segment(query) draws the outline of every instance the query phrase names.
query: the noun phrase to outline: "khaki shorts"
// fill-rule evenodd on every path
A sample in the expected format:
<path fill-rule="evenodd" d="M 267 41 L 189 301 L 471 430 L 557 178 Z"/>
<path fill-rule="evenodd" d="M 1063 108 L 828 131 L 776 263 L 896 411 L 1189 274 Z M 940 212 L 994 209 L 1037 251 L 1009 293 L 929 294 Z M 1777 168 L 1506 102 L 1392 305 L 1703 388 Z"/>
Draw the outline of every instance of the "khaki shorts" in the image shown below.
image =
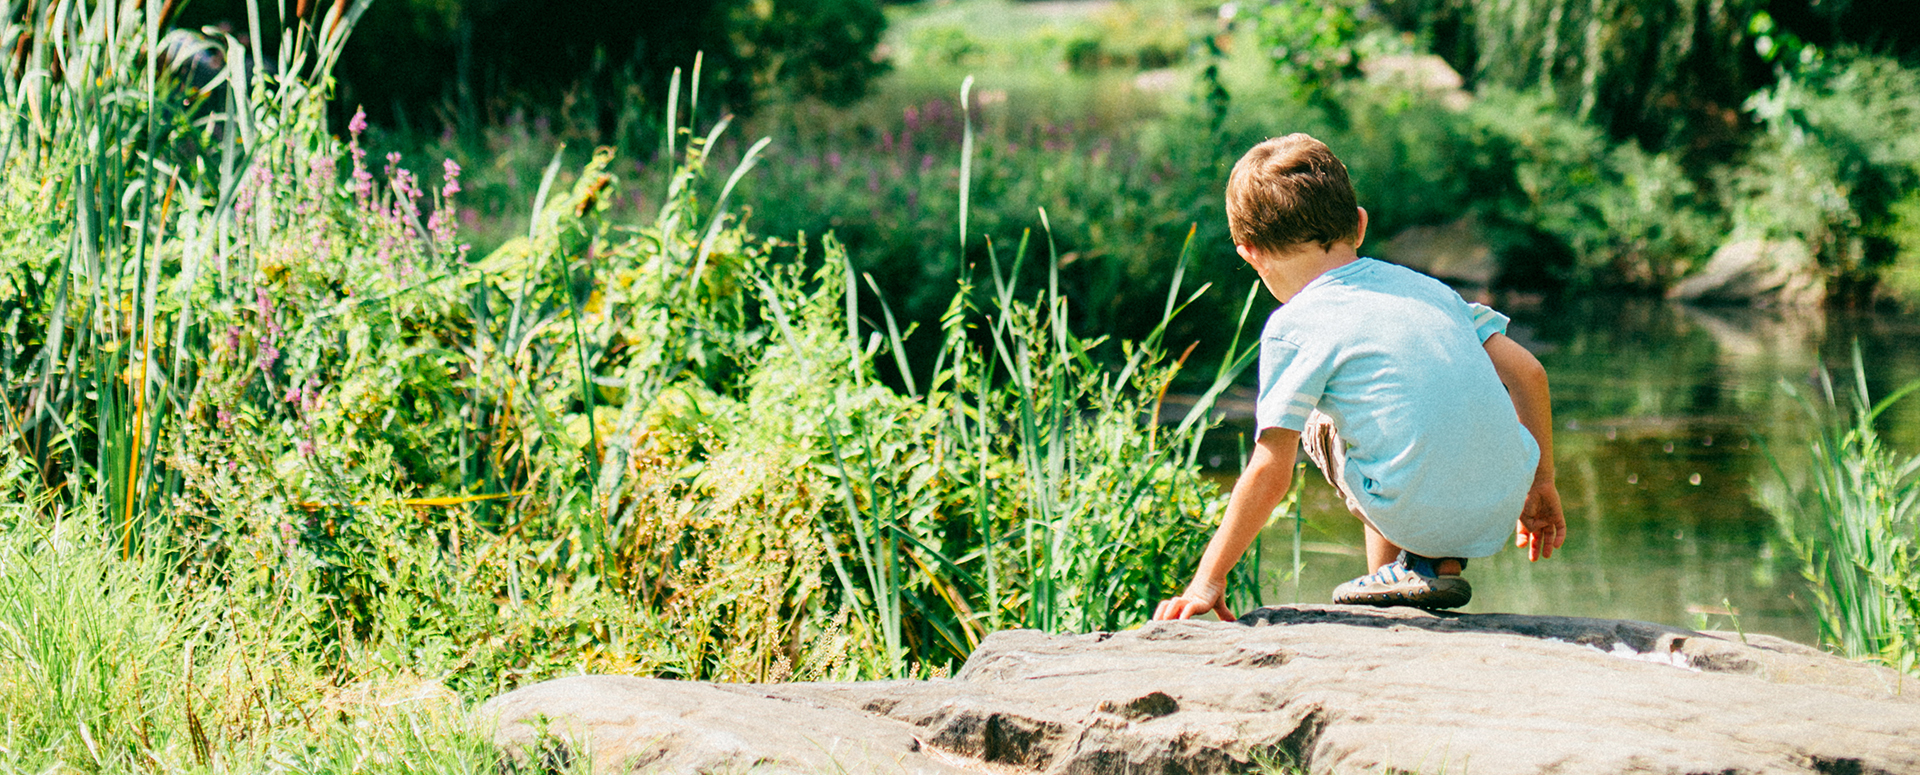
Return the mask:
<path fill-rule="evenodd" d="M 1345 442 L 1340 438 L 1330 417 L 1317 410 L 1311 412 L 1301 433 L 1301 439 L 1307 455 L 1319 468 L 1326 479 L 1344 499 L 1349 511 L 1362 519 L 1367 519 L 1358 502 L 1349 491 L 1344 481 L 1344 469 L 1346 461 Z"/>

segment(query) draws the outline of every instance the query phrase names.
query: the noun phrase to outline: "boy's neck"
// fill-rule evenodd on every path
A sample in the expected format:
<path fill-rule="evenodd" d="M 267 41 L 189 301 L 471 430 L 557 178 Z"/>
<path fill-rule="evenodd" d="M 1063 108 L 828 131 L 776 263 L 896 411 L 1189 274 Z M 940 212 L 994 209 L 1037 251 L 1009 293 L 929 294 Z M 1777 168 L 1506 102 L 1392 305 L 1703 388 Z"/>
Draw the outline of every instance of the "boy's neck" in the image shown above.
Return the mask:
<path fill-rule="evenodd" d="M 1305 287 L 1323 274 L 1358 260 L 1357 245 L 1348 241 L 1336 242 L 1329 248 L 1313 243 L 1305 243 L 1277 253 L 1255 251 L 1254 256 L 1248 258 L 1268 290 L 1282 303 L 1288 302 Z"/>
<path fill-rule="evenodd" d="M 1352 238 L 1327 245 L 1311 242 L 1298 243 L 1277 251 L 1267 251 L 1248 245 L 1236 244 L 1236 250 L 1242 258 L 1255 268 L 1263 283 L 1279 302 L 1286 303 L 1322 274 L 1353 262 L 1359 258 L 1357 250 L 1365 239 L 1369 218 L 1365 208 L 1358 208 L 1356 229 Z"/>

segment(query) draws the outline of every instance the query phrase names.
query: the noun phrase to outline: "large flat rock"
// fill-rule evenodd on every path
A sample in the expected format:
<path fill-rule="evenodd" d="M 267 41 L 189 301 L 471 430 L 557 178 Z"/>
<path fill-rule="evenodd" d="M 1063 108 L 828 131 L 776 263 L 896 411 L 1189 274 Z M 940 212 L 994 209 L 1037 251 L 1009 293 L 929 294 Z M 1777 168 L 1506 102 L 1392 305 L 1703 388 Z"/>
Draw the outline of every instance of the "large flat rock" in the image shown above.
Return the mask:
<path fill-rule="evenodd" d="M 479 715 L 507 748 L 534 760 L 591 750 L 597 772 L 1178 773 L 1240 772 L 1549 774 L 1920 773 L 1920 680 L 1767 636 L 1708 633 L 1631 621 L 1324 606 L 1262 608 L 1235 622 L 1160 622 L 1127 632 L 1068 635 L 1012 630 L 989 636 L 954 679 L 826 684 L 704 684 L 607 675 L 559 679 L 508 693 L 483 705 Z"/>

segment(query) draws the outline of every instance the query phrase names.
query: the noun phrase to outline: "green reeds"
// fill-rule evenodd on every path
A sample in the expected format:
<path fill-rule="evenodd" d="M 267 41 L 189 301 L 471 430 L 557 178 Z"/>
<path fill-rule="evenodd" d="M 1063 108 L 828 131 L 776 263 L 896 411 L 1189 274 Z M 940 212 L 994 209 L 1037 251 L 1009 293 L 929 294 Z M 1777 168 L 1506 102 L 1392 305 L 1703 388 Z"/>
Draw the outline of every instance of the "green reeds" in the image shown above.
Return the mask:
<path fill-rule="evenodd" d="M 271 31 L 255 28 L 251 56 L 228 41 L 229 60 L 214 82 L 197 87 L 184 83 L 175 57 L 192 57 L 200 47 L 173 33 L 163 36 L 159 3 L 9 3 L 0 17 L 0 33 L 14 57 L 3 70 L 7 109 L 0 111 L 0 168 L 5 172 L 8 210 L 33 223 L 31 238 L 8 240 L 4 264 L 17 292 L 0 304 L 22 326 L 7 365 L 8 430 L 39 474 L 41 486 L 63 492 L 70 505 L 98 497 L 123 555 L 132 555 L 165 516 L 164 503 L 180 486 L 162 441 L 188 408 L 199 370 L 189 346 L 207 336 L 200 308 L 213 300 L 190 293 L 211 264 L 234 254 L 230 234 L 268 225 L 269 206 L 257 207 L 251 224 L 233 206 L 251 165 L 316 133 L 327 70 L 363 4 L 323 35 L 301 24 L 285 31 L 274 76 L 259 64 L 258 42 Z"/>
<path fill-rule="evenodd" d="M 1889 406 L 1920 388 L 1920 381 L 1910 384 L 1875 402 L 1869 392 L 1861 352 L 1856 344 L 1852 359 L 1854 378 L 1845 397 L 1826 371 L 1820 373 L 1819 394 L 1804 397 L 1789 384 L 1782 387 L 1802 403 L 1813 426 L 1807 445 L 1810 461 L 1805 482 L 1792 480 L 1775 460 L 1775 471 L 1782 488 L 1761 502 L 1774 514 L 1785 538 L 1799 555 L 1804 574 L 1814 588 L 1823 641 L 1851 657 L 1879 659 L 1909 672 L 1920 672 L 1920 455 L 1906 457 L 1887 446 L 1874 425 Z"/>

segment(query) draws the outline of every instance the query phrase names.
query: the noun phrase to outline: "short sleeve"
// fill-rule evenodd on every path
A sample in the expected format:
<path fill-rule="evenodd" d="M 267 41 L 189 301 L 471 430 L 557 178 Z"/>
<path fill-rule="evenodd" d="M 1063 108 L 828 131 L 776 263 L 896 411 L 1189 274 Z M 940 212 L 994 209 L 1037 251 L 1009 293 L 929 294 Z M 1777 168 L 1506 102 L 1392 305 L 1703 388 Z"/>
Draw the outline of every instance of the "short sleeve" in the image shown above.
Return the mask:
<path fill-rule="evenodd" d="M 1493 335 L 1506 333 L 1510 321 L 1509 317 L 1485 305 L 1477 303 L 1468 303 L 1469 313 L 1475 329 L 1477 339 L 1483 343 Z"/>
<path fill-rule="evenodd" d="M 1297 345 L 1284 339 L 1270 337 L 1262 340 L 1260 357 L 1259 394 L 1256 404 L 1257 431 L 1275 427 L 1297 431 L 1304 430 L 1308 415 L 1316 408 L 1325 389 L 1330 369 L 1329 359 L 1302 352 Z"/>

